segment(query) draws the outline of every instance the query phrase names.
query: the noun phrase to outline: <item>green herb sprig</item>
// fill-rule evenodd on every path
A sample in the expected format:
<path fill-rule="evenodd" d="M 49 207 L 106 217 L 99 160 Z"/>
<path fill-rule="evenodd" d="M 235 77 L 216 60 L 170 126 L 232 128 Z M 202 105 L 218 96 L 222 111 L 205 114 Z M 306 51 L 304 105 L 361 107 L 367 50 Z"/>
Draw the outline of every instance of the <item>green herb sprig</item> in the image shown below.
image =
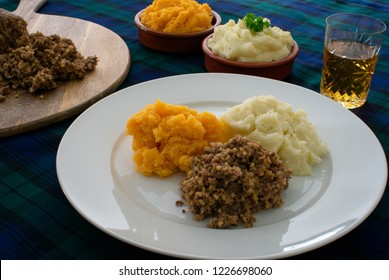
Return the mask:
<path fill-rule="evenodd" d="M 263 17 L 261 16 L 256 17 L 253 13 L 249 13 L 244 16 L 243 20 L 247 28 L 255 32 L 260 32 L 265 28 L 266 28 L 270 27 L 270 23 L 269 21 L 265 21 Z"/>

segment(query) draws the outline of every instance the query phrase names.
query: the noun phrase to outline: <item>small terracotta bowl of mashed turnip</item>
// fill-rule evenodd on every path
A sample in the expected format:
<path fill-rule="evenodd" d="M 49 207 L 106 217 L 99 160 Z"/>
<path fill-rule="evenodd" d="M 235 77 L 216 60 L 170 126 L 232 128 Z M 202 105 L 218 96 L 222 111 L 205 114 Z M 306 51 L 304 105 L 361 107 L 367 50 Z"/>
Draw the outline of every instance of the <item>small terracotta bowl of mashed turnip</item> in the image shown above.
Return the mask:
<path fill-rule="evenodd" d="M 145 11 L 145 9 L 137 13 L 134 20 L 138 30 L 138 38 L 141 44 L 151 49 L 163 52 L 172 53 L 187 53 L 201 51 L 201 45 L 204 38 L 213 33 L 214 28 L 221 24 L 221 18 L 218 13 L 211 11 L 211 21 L 209 26 L 202 30 L 185 33 L 160 31 L 147 27 L 142 21 L 142 16 Z"/>
<path fill-rule="evenodd" d="M 289 32 L 284 31 L 277 27 L 267 28 L 260 32 L 261 34 L 247 30 L 243 21 L 239 19 L 237 23 L 232 20 L 216 28 L 214 33 L 207 36 L 202 43 L 202 48 L 204 55 L 204 60 L 205 68 L 210 72 L 234 73 L 258 76 L 268 78 L 279 80 L 283 80 L 291 74 L 293 67 L 294 61 L 298 54 L 299 50 L 298 44 L 294 41 Z M 235 36 L 237 32 L 240 36 Z"/>

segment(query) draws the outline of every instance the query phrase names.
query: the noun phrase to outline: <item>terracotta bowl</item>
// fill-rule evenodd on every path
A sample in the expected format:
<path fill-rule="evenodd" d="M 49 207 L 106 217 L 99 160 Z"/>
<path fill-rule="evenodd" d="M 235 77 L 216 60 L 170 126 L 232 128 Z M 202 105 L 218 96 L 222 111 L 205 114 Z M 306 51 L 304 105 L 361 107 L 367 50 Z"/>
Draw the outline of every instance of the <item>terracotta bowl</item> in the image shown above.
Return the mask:
<path fill-rule="evenodd" d="M 191 52 L 200 51 L 202 42 L 205 37 L 212 33 L 216 26 L 220 25 L 221 21 L 221 17 L 216 12 L 212 11 L 213 14 L 212 27 L 206 30 L 199 32 L 183 34 L 160 32 L 151 29 L 144 26 L 140 20 L 140 15 L 145 11 L 141 9 L 141 11 L 137 13 L 134 19 L 138 30 L 138 38 L 141 44 L 149 48 L 159 51 L 173 53 L 187 53 Z"/>
<path fill-rule="evenodd" d="M 270 62 L 261 62 L 255 63 L 245 62 L 241 62 L 230 60 L 214 54 L 208 47 L 207 43 L 212 34 L 204 39 L 202 43 L 202 47 L 204 54 L 204 61 L 206 69 L 210 72 L 235 73 L 251 75 L 269 78 L 278 80 L 282 80 L 289 76 L 292 70 L 294 61 L 298 54 L 299 48 L 296 42 L 294 40 L 294 46 L 290 54 L 285 58 L 281 60 Z"/>

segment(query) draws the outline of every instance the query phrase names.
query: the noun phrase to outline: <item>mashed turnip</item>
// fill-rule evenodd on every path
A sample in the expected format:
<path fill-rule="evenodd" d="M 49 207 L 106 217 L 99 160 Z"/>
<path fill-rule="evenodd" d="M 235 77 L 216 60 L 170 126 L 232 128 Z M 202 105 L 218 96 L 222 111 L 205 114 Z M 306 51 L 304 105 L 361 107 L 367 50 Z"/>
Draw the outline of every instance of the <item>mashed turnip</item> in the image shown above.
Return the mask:
<path fill-rule="evenodd" d="M 226 141 L 225 131 L 223 123 L 218 120 L 216 116 L 208 112 L 198 112 L 185 106 L 169 104 L 157 100 L 155 104 L 149 104 L 129 119 L 126 124 L 127 134 L 133 136 L 132 147 L 134 151 L 133 159 L 136 165 L 137 171 L 144 175 L 149 176 L 155 174 L 163 177 L 167 177 L 177 171 L 189 171 L 192 156 L 203 152 L 204 148 L 211 142 Z"/>
<path fill-rule="evenodd" d="M 211 27 L 213 17 L 211 9 L 209 5 L 205 3 L 201 4 L 193 0 L 154 0 L 152 4 L 148 6 L 142 14 L 140 20 L 145 26 L 156 31 L 171 33 L 179 33 L 177 34 L 199 32 L 205 30 Z"/>

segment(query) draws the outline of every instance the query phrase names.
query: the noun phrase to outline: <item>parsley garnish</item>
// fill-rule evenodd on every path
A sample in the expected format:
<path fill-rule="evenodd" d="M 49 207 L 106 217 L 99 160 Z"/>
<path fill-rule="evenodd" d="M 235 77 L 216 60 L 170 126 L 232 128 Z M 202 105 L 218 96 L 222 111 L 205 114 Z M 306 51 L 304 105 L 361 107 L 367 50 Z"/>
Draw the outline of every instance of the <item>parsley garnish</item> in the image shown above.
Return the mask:
<path fill-rule="evenodd" d="M 270 26 L 270 22 L 268 21 L 264 21 L 264 19 L 262 16 L 256 17 L 253 13 L 249 13 L 244 16 L 243 20 L 245 23 L 246 27 L 255 32 L 260 32 L 265 28 L 271 27 Z"/>

